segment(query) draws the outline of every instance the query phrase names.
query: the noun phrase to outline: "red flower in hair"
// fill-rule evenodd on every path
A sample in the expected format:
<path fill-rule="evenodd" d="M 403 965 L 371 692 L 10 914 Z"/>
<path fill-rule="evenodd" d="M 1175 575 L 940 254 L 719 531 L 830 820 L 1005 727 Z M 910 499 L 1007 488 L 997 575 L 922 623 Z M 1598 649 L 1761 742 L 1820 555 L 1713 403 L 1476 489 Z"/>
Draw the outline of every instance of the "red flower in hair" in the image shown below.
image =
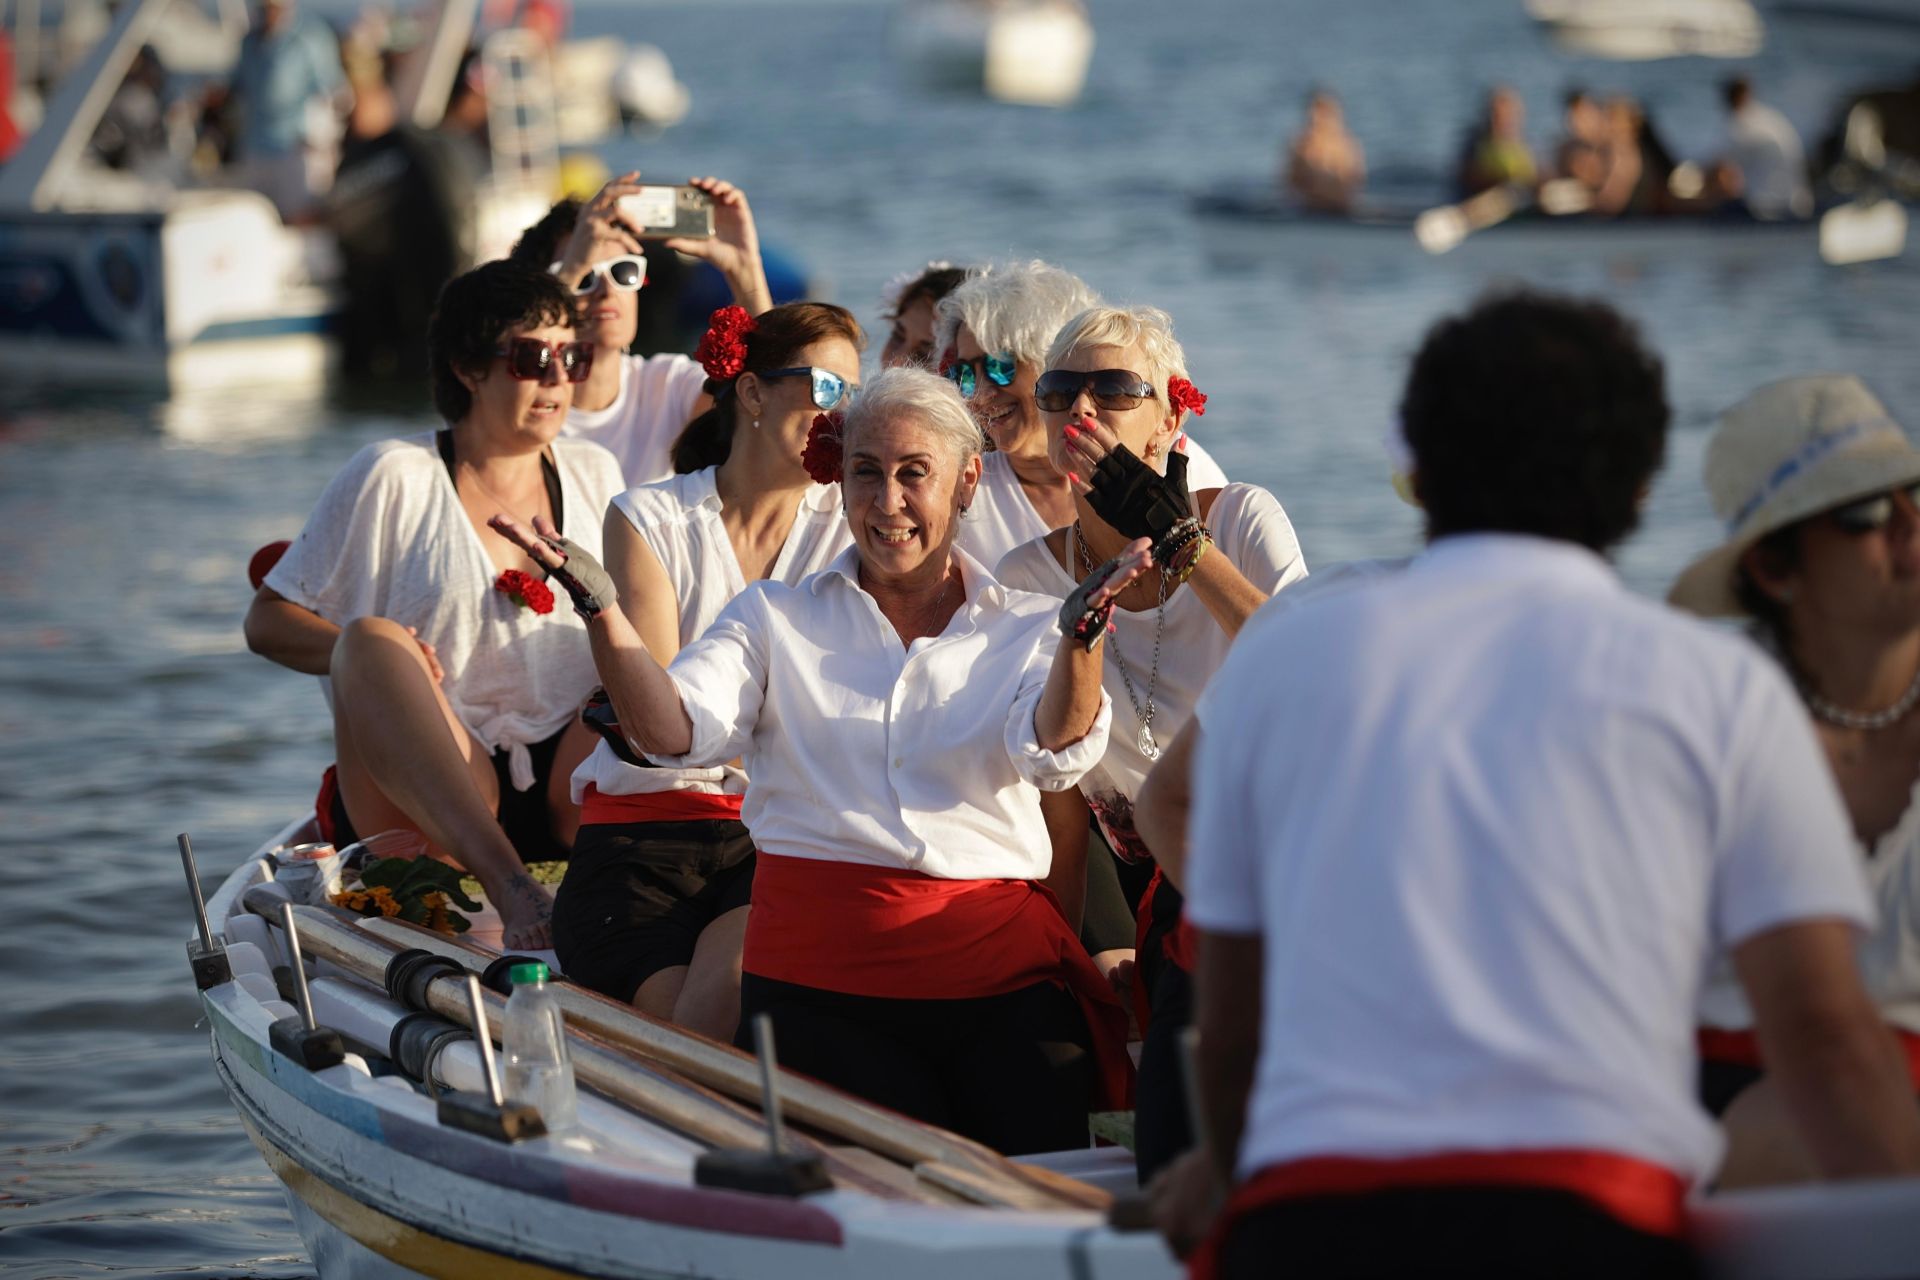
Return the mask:
<path fill-rule="evenodd" d="M 943 377 L 949 374 L 951 370 L 957 362 L 957 347 L 950 346 L 942 352 L 936 372 Z"/>
<path fill-rule="evenodd" d="M 544 582 L 521 570 L 511 569 L 502 572 L 494 583 L 494 589 L 506 595 L 518 606 L 543 615 L 553 611 L 555 602 L 553 592 Z"/>
<path fill-rule="evenodd" d="M 844 415 L 838 412 L 817 414 L 808 433 L 801 460 L 804 468 L 814 481 L 821 484 L 836 483 L 842 478 L 843 458 L 841 433 L 844 423 Z"/>
<path fill-rule="evenodd" d="M 1208 397 L 1197 389 L 1190 381 L 1182 377 L 1175 376 L 1169 379 L 1167 390 L 1168 399 L 1173 409 L 1190 411 L 1196 416 L 1203 416 Z"/>
<path fill-rule="evenodd" d="M 746 357 L 745 337 L 757 329 L 757 322 L 745 309 L 737 305 L 730 305 L 713 311 L 707 329 L 696 350 L 695 357 L 710 378 L 724 381 L 736 377 L 743 369 Z"/>

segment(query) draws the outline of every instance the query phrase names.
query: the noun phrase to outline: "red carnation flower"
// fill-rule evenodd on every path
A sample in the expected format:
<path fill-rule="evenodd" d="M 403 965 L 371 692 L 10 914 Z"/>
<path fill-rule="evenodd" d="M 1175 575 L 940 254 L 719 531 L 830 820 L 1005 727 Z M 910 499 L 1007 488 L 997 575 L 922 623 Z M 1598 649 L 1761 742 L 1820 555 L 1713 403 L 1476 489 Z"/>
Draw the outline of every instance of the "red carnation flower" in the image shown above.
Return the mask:
<path fill-rule="evenodd" d="M 709 325 L 696 350 L 695 357 L 710 378 L 724 381 L 736 377 L 744 367 L 746 356 L 745 337 L 757 329 L 757 322 L 745 309 L 737 305 L 730 305 L 716 310 L 711 315 Z"/>
<path fill-rule="evenodd" d="M 551 590 L 544 582 L 521 570 L 511 569 L 502 572 L 494 583 L 494 589 L 508 596 L 516 605 L 542 615 L 552 612 L 555 604 L 555 598 Z"/>
<path fill-rule="evenodd" d="M 1190 411 L 1196 416 L 1203 416 L 1208 397 L 1197 389 L 1193 383 L 1182 377 L 1175 376 L 1169 379 L 1167 393 L 1169 402 L 1174 409 Z"/>
<path fill-rule="evenodd" d="M 808 434 L 801 461 L 804 468 L 814 481 L 821 484 L 836 483 L 842 478 L 843 460 L 841 432 L 844 422 L 843 414 L 836 412 L 816 415 Z"/>
<path fill-rule="evenodd" d="M 957 362 L 957 348 L 950 346 L 942 352 L 936 372 L 943 377 L 948 375 Z"/>

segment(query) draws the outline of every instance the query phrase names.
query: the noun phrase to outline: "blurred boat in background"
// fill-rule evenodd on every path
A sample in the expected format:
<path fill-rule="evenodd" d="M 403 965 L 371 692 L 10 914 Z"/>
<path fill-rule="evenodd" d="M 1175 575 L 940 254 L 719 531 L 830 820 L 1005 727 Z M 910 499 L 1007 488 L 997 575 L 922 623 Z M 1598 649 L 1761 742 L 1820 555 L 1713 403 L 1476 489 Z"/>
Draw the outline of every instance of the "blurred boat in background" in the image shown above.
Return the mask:
<path fill-rule="evenodd" d="M 1527 12 L 1563 53 L 1620 60 L 1645 60 L 1689 56 L 1740 58 L 1756 55 L 1764 41 L 1765 26 L 1749 0 L 1526 0 Z"/>
<path fill-rule="evenodd" d="M 1095 38 L 1085 7 L 1078 0 L 915 0 L 895 12 L 890 37 L 897 56 L 917 80 L 933 88 L 980 91 L 997 100 L 1027 105 L 1064 106 L 1077 99 L 1084 85 Z"/>

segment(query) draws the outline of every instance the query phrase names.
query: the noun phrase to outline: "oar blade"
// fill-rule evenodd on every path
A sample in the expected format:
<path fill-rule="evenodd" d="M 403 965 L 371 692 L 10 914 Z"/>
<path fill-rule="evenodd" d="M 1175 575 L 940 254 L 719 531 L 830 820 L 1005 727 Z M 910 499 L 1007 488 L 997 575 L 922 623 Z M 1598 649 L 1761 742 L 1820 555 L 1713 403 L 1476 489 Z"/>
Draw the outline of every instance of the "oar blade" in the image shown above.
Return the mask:
<path fill-rule="evenodd" d="M 1823 261 L 1832 265 L 1846 265 L 1898 257 L 1905 249 L 1908 221 L 1907 213 L 1899 202 L 1891 199 L 1881 199 L 1871 203 L 1854 202 L 1831 209 L 1821 217 L 1819 225 L 1819 252 Z"/>

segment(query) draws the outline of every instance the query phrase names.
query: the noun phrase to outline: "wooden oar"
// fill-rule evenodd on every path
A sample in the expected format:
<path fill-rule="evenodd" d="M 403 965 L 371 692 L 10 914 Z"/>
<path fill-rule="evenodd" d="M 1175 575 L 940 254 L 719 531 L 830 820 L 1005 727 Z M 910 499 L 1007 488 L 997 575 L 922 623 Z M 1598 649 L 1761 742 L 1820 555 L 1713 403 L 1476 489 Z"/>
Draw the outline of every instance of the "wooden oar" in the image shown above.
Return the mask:
<path fill-rule="evenodd" d="M 837 1138 L 861 1145 L 914 1168 L 930 1164 L 929 1179 L 948 1189 L 999 1185 L 1010 1201 L 1033 1207 L 1106 1209 L 1113 1197 L 1103 1190 L 1043 1168 L 1019 1164 L 978 1143 L 866 1102 L 805 1076 L 783 1070 L 780 1085 L 782 1104 L 789 1118 Z M 759 1099 L 759 1074 L 754 1060 L 742 1051 L 649 1016 L 629 1006 L 562 980 L 552 985 L 567 1021 L 725 1095 L 750 1103 Z M 482 971 L 496 957 L 485 950 L 396 919 L 368 918 L 359 928 L 403 947 L 420 947 Z"/>
<path fill-rule="evenodd" d="M 757 1114 L 693 1084 L 634 1062 L 625 1052 L 595 1036 L 570 1028 L 569 1050 L 576 1077 L 600 1093 L 689 1138 L 716 1148 L 755 1148 L 765 1145 L 765 1130 Z M 320 907 L 296 906 L 295 911 L 303 950 L 368 981 L 382 984 L 389 961 L 404 948 L 369 935 Z M 789 1135 L 790 1148 L 821 1156 L 836 1183 L 890 1199 L 911 1199 L 938 1204 L 952 1203 L 949 1197 L 927 1191 L 908 1178 L 878 1176 L 868 1164 L 840 1160 L 832 1150 L 799 1135 Z M 428 983 L 424 995 L 431 1011 L 472 1030 L 471 1016 L 463 989 L 449 982 Z M 489 1022 L 496 1037 L 503 1022 L 505 1000 L 487 991 Z"/>
<path fill-rule="evenodd" d="M 1449 252 L 1472 234 L 1501 223 L 1520 211 L 1535 208 L 1553 217 L 1584 213 L 1591 207 L 1591 197 L 1584 185 L 1573 179 L 1555 179 L 1542 184 L 1537 192 L 1510 185 L 1491 188 L 1456 204 L 1445 205 L 1426 210 L 1415 218 L 1414 236 L 1423 249 L 1434 256 Z"/>

